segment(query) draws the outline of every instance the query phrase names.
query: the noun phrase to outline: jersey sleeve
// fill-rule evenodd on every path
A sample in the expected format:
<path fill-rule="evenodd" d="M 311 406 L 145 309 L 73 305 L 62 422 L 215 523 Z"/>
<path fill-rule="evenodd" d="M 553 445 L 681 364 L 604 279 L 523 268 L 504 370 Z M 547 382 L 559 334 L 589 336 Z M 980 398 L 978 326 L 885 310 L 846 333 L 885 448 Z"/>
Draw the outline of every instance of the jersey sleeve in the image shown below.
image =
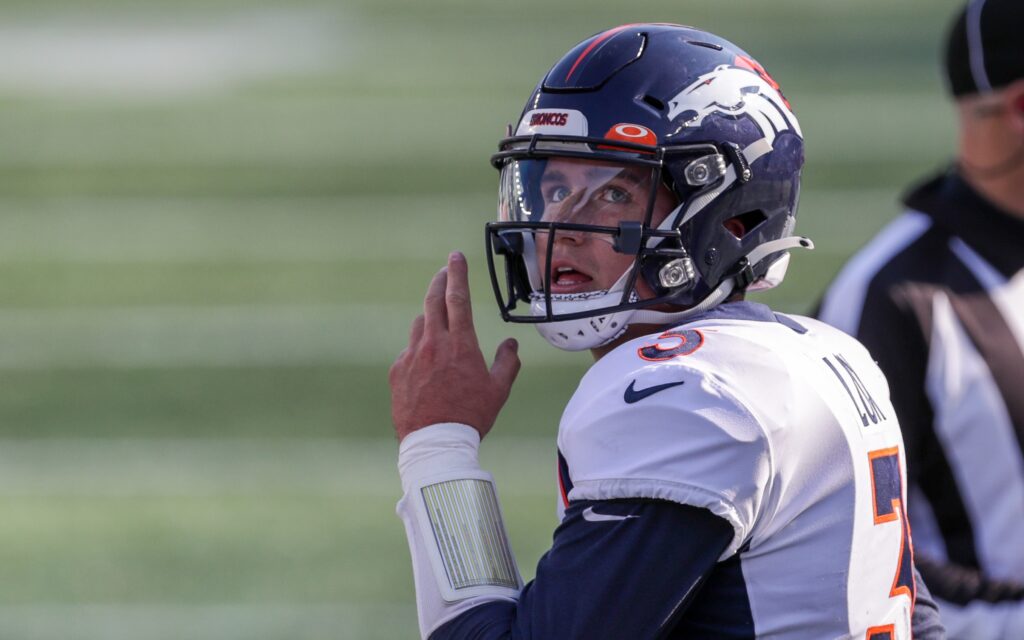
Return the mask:
<path fill-rule="evenodd" d="M 585 379 L 563 417 L 558 444 L 567 462 L 573 486 L 567 497 L 571 503 L 580 500 L 657 499 L 705 509 L 731 524 L 734 537 L 723 551 L 722 558 L 733 555 L 750 536 L 764 500 L 772 473 L 772 456 L 768 436 L 756 418 L 727 386 L 712 374 L 696 368 L 676 364 L 644 367 L 624 378 L 617 376 L 605 385 Z"/>
<path fill-rule="evenodd" d="M 659 638 L 682 617 L 720 553 L 733 537 L 729 524 L 705 510 L 661 501 L 630 500 L 626 501 L 576 501 L 567 512 L 565 519 L 555 532 L 553 546 L 539 561 L 535 579 L 524 587 L 518 602 L 494 601 L 476 606 L 441 626 L 430 635 L 430 640 L 565 640 L 579 638 Z M 742 638 L 752 633 L 752 620 L 735 620 L 735 625 L 744 625 Z M 664 562 L 667 557 L 674 558 L 671 564 Z"/>

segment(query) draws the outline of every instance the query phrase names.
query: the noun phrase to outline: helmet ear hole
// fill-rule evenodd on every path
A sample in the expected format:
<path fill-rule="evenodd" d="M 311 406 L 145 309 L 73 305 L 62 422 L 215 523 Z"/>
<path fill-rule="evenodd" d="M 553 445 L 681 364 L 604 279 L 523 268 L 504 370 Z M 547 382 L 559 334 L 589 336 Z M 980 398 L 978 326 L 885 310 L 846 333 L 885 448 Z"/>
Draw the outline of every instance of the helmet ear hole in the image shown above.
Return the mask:
<path fill-rule="evenodd" d="M 768 218 L 761 210 L 755 210 L 738 215 L 728 219 L 723 222 L 724 228 L 737 238 L 741 239 L 748 233 Z"/>

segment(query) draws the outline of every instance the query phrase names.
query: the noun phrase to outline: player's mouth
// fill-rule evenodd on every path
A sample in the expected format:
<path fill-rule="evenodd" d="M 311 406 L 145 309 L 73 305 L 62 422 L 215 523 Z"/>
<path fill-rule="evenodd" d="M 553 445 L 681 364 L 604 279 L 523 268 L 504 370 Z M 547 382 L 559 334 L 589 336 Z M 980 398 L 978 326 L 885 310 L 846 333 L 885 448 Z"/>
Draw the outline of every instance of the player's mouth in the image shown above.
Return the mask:
<path fill-rule="evenodd" d="M 574 265 L 556 263 L 553 266 L 551 276 L 551 292 L 555 294 L 576 293 L 589 291 L 593 289 L 593 278 L 588 274 L 580 270 Z"/>

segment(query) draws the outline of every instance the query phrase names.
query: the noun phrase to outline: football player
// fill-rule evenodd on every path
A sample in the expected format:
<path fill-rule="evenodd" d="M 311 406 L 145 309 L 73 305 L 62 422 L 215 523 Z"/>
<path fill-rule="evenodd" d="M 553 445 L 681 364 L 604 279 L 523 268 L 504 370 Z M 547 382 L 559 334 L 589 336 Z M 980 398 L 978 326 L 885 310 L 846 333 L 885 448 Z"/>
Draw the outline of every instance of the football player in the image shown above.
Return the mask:
<path fill-rule="evenodd" d="M 978 640 L 1024 638 L 1024 356 L 1024 39 L 1024 4 L 1019 0 L 976 0 L 963 6 L 954 18 L 945 46 L 946 85 L 955 102 L 959 143 L 956 162 L 911 188 L 904 200 L 906 209 L 847 264 L 826 294 L 819 317 L 863 341 L 887 376 L 906 441 L 910 488 L 908 510 L 918 544 L 918 566 L 939 603 L 950 637 Z"/>
<path fill-rule="evenodd" d="M 600 33 L 576 45 L 545 74 L 492 162 L 500 173 L 499 220 L 486 225 L 490 274 L 502 316 L 508 321 L 533 323 L 556 348 L 593 351 L 596 361 L 563 412 L 557 440 L 557 492 L 561 522 L 532 582 L 523 586 L 507 537 L 493 478 L 477 464 L 478 445 L 493 424 L 520 366 L 514 341 L 503 342 L 489 369 L 473 332 L 466 260 L 456 251 L 429 285 L 422 315 L 413 322 L 409 344 L 391 369 L 392 409 L 404 495 L 398 506 L 410 544 L 421 634 L 426 638 L 809 638 L 926 639 L 944 637 L 936 610 L 916 577 L 907 522 L 904 447 L 883 376 L 859 342 L 813 319 L 783 315 L 744 299 L 744 292 L 775 286 L 783 279 L 791 249 L 812 245 L 793 233 L 803 155 L 802 130 L 774 79 L 745 51 L 710 33 L 675 25 L 634 23 Z"/>

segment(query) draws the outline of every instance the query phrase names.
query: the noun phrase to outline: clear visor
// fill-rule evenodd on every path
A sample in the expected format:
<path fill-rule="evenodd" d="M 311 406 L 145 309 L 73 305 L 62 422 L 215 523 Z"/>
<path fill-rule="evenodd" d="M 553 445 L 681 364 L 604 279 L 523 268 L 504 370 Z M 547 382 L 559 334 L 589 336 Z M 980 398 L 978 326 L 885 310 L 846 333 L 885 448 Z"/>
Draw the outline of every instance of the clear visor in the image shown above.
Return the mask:
<path fill-rule="evenodd" d="M 501 169 L 499 201 L 499 222 L 548 222 L 610 227 L 616 227 L 622 222 L 647 223 L 647 217 L 657 184 L 658 170 L 649 166 L 583 159 L 574 157 L 539 158 L 508 160 Z"/>
<path fill-rule="evenodd" d="M 517 245 L 513 252 L 522 260 L 521 271 L 529 284 L 530 298 L 548 294 L 567 299 L 599 292 L 612 292 L 628 297 L 626 290 L 635 278 L 631 272 L 642 246 L 642 228 L 662 222 L 677 201 L 661 184 L 659 167 L 648 164 L 600 160 L 570 156 L 552 156 L 544 158 L 507 159 L 500 171 L 499 222 L 524 225 L 498 234 Z"/>
<path fill-rule="evenodd" d="M 726 158 L 715 145 L 703 144 L 645 147 L 603 139 L 566 136 L 526 136 L 504 139 L 491 163 L 500 170 L 498 221 L 487 224 L 488 262 L 493 288 L 504 319 L 519 322 L 556 322 L 595 317 L 602 323 L 607 312 L 653 306 L 667 300 L 668 290 L 683 285 L 667 284 L 659 268 L 687 256 L 677 221 L 690 202 L 721 183 L 726 170 Z M 683 283 L 693 283 L 695 275 L 691 273 Z M 520 304 L 527 308 L 521 313 L 514 313 Z"/>

